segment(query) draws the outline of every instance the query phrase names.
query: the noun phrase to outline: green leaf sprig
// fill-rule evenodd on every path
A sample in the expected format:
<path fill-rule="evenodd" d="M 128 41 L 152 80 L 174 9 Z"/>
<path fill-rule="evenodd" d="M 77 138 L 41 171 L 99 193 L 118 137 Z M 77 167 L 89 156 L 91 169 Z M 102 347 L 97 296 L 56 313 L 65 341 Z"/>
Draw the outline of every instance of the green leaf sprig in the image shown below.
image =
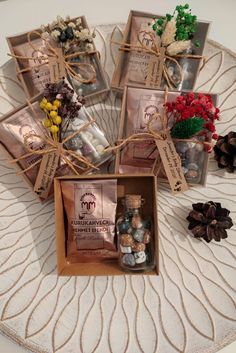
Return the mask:
<path fill-rule="evenodd" d="M 184 120 L 181 121 L 175 124 L 171 130 L 171 136 L 174 138 L 186 139 L 190 138 L 202 130 L 204 126 L 204 119 L 199 117 L 194 117 Z"/>
<path fill-rule="evenodd" d="M 189 4 L 182 5 L 180 5 L 176 6 L 175 10 L 173 14 L 173 15 L 168 14 L 167 13 L 165 17 L 157 19 L 155 23 L 152 26 L 152 28 L 160 38 L 164 31 L 167 22 L 170 21 L 174 16 L 176 19 L 176 31 L 175 40 L 178 41 L 183 41 L 192 39 L 193 35 L 196 31 L 197 25 L 197 16 L 191 14 L 191 9 L 189 8 Z M 200 47 L 200 43 L 198 40 L 194 43 L 196 47 Z"/>

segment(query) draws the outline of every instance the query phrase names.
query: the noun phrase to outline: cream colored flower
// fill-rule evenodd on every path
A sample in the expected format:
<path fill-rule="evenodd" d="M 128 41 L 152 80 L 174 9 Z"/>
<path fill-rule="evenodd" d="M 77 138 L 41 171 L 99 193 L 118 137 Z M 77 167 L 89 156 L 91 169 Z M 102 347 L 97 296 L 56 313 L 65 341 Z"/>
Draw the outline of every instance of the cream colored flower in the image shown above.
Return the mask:
<path fill-rule="evenodd" d="M 173 56 L 181 53 L 191 48 L 191 41 L 189 40 L 185 41 L 176 41 L 170 44 L 167 48 L 167 54 L 171 56 Z"/>
<path fill-rule="evenodd" d="M 93 45 L 91 43 L 87 43 L 86 46 L 86 50 L 93 50 Z"/>
<path fill-rule="evenodd" d="M 76 26 L 74 22 L 69 22 L 68 25 L 68 27 L 75 28 L 76 28 Z"/>
<path fill-rule="evenodd" d="M 164 31 L 161 37 L 162 46 L 167 46 L 173 42 L 175 41 L 176 29 L 176 22 L 175 18 L 172 18 L 171 21 L 167 21 Z"/>
<path fill-rule="evenodd" d="M 77 18 L 76 21 L 76 25 L 79 25 L 77 26 L 81 25 L 82 21 L 81 22 L 81 18 Z"/>
<path fill-rule="evenodd" d="M 69 42 L 65 42 L 67 43 L 64 43 L 64 47 L 66 51 L 70 49 L 70 45 Z"/>
<path fill-rule="evenodd" d="M 55 40 L 57 40 L 60 35 L 60 31 L 56 30 L 53 30 L 51 33 L 51 37 Z"/>
<path fill-rule="evenodd" d="M 57 18 L 57 22 L 64 22 L 63 18 L 62 17 L 58 15 Z"/>
<path fill-rule="evenodd" d="M 84 28 L 86 29 L 81 30 L 80 37 L 81 40 L 84 41 L 90 38 L 90 34 L 88 29 Z"/>
<path fill-rule="evenodd" d="M 42 33 L 42 37 L 44 40 L 48 40 L 50 36 L 48 32 L 47 33 L 46 31 Z"/>
<path fill-rule="evenodd" d="M 80 35 L 81 32 L 77 30 L 73 32 L 75 33 L 74 34 L 77 39 L 78 37 L 79 39 Z"/>

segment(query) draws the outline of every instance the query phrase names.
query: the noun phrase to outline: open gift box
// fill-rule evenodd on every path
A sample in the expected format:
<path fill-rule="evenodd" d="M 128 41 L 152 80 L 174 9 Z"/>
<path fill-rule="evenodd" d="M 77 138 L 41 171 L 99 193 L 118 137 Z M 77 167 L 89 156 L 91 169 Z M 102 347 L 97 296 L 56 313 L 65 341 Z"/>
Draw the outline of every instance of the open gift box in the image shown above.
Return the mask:
<path fill-rule="evenodd" d="M 61 144 L 54 141 L 51 135 L 44 126 L 45 118 L 45 113 L 40 107 L 40 101 L 42 101 L 42 95 L 38 95 L 25 104 L 3 116 L 0 120 L 0 142 L 6 154 L 11 160 L 14 159 L 17 170 L 24 178 L 37 195 L 42 199 L 46 199 L 53 194 L 53 182 L 54 172 L 56 176 L 74 174 L 75 168 L 78 175 L 91 172 L 90 164 L 97 168 L 111 157 L 111 153 L 104 152 L 104 150 L 109 144 L 105 136 L 94 121 L 84 106 L 81 107 L 73 121 L 74 130 L 65 129 L 65 132 L 61 132 Z M 48 192 L 44 197 L 42 192 L 36 186 L 39 175 L 42 187 L 48 188 Z M 45 169 L 41 172 L 44 157 L 47 157 Z M 81 157 L 90 163 L 84 163 Z M 73 163 L 74 169 L 70 167 L 72 161 Z M 62 142 L 68 138 L 67 142 Z M 75 133 L 80 130 L 78 134 Z"/>
<path fill-rule="evenodd" d="M 125 87 L 123 96 L 118 135 L 118 142 L 124 140 L 133 134 L 142 133 L 147 132 L 147 127 L 150 120 L 154 114 L 158 114 L 162 115 L 166 112 L 163 106 L 165 99 L 166 92 L 160 89 L 142 88 L 135 86 L 129 85 Z M 116 154 L 115 173 L 148 173 L 152 172 L 156 173 L 159 169 L 158 177 L 166 181 L 165 171 L 162 166 L 157 147 L 153 138 L 147 138 L 142 141 L 137 142 L 135 141 L 127 143 L 122 149 L 118 149 Z M 188 184 L 193 186 L 200 185 L 205 185 L 206 181 L 209 155 L 204 149 L 204 143 L 201 143 L 201 136 L 191 139 L 173 139 L 177 153 L 180 157 L 184 176 Z M 179 92 L 169 90 L 167 94 L 167 102 L 171 103 L 175 101 L 177 97 L 184 95 L 188 92 L 184 91 Z M 152 128 L 156 131 L 162 131 L 162 124 L 161 120 L 157 120 Z M 214 105 L 217 103 L 217 95 L 211 94 L 210 96 Z M 212 134 L 207 134 L 207 143 L 211 144 L 211 138 Z M 167 127 L 171 128 L 171 125 Z"/>
<path fill-rule="evenodd" d="M 27 98 L 32 98 L 42 92 L 45 86 L 45 84 L 50 82 L 50 70 L 47 58 L 48 51 L 45 42 L 42 38 L 42 29 L 37 29 L 25 33 L 13 36 L 7 38 L 8 44 L 16 66 L 17 75 L 25 92 Z M 91 40 L 91 45 L 93 53 L 80 55 L 77 56 L 68 60 L 68 62 L 75 63 L 89 64 L 93 66 L 96 76 L 94 81 L 86 83 L 81 82 L 67 71 L 67 78 L 78 95 L 83 94 L 86 98 L 86 105 L 94 104 L 105 99 L 109 91 L 109 87 L 106 79 L 104 70 L 102 66 L 93 40 Z M 82 16 L 69 21 L 74 21 L 80 18 L 82 27 L 89 30 L 88 25 L 84 16 Z M 81 51 L 74 48 L 68 51 L 69 55 Z M 46 55 L 46 59 L 42 59 L 42 54 Z M 70 66 L 75 70 L 76 70 L 76 66 Z M 25 59 L 28 57 L 33 59 Z"/>
<path fill-rule="evenodd" d="M 148 79 L 148 73 L 150 60 L 154 60 L 154 65 L 160 58 L 152 55 L 146 51 L 138 50 L 128 50 L 130 45 L 139 45 L 143 44 L 147 47 L 150 46 L 150 33 L 156 38 L 156 33 L 152 30 L 151 23 L 154 18 L 157 19 L 163 16 L 137 11 L 131 11 L 129 15 L 122 40 L 120 44 L 114 41 L 113 46 L 120 46 L 120 50 L 117 55 L 116 65 L 111 83 L 111 87 L 116 90 L 122 92 L 126 84 L 133 84 L 142 87 L 147 87 L 164 88 L 167 82 L 162 75 L 162 78 L 159 83 L 151 83 Z M 173 88 L 179 90 L 183 90 L 187 89 L 192 90 L 195 84 L 201 65 L 202 57 L 209 27 L 209 22 L 198 21 L 196 31 L 193 36 L 192 43 L 197 41 L 200 43 L 200 47 L 192 49 L 191 53 L 195 58 L 185 55 L 185 57 L 177 58 L 176 59 L 180 66 L 182 71 L 182 77 L 177 79 L 180 81 Z M 166 58 L 165 62 L 166 70 L 170 79 L 170 83 L 169 87 L 171 88 L 176 77 L 179 76 L 179 69 L 173 60 Z M 159 73 L 154 71 L 157 69 L 150 69 L 154 70 L 151 74 L 152 78 Z M 139 35 L 141 32 L 141 38 Z M 121 45 L 123 48 L 121 51 Z"/>
<path fill-rule="evenodd" d="M 67 181 L 74 182 L 81 181 L 86 182 L 90 180 L 103 180 L 108 181 L 112 179 L 117 181 L 117 216 L 122 213 L 123 207 L 121 200 L 123 199 L 126 194 L 134 194 L 139 193 L 146 200 L 145 207 L 143 207 L 143 215 L 151 216 L 153 225 L 152 230 L 153 234 L 154 246 L 155 268 L 153 270 L 145 272 L 145 274 L 157 275 L 159 271 L 158 252 L 158 235 L 157 212 L 157 183 L 156 178 L 152 175 L 133 175 L 105 174 L 103 175 L 69 176 L 55 178 L 54 182 L 55 204 L 56 245 L 57 247 L 57 266 L 59 275 L 76 275 L 80 276 L 87 275 L 99 276 L 108 275 L 122 275 L 126 273 L 121 270 L 118 264 L 118 254 L 114 253 L 113 259 L 105 259 L 98 262 L 80 262 L 70 261 L 70 258 L 67 253 L 68 233 L 68 221 L 65 210 L 65 200 L 63 199 L 62 186 L 62 182 Z M 135 274 L 139 274 L 141 272 L 132 272 Z M 75 202 L 79 202 L 79 200 L 75 200 Z"/>

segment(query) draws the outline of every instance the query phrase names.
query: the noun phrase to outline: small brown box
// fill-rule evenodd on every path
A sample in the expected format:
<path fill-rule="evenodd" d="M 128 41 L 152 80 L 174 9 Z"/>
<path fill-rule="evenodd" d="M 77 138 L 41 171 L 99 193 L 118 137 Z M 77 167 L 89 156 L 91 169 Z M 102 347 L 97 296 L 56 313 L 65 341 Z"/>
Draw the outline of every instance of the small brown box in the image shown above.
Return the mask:
<path fill-rule="evenodd" d="M 24 144 L 24 140 L 26 136 L 32 133 L 41 136 L 47 137 L 47 132 L 42 122 L 45 117 L 45 115 L 38 105 L 40 104 L 33 105 L 44 97 L 40 94 L 29 100 L 29 104 L 25 103 L 1 117 L 0 118 L 0 144 L 2 147 L 2 151 L 8 160 L 17 159 L 23 156 L 28 152 Z M 23 170 L 27 168 L 32 164 L 42 159 L 42 155 L 32 155 L 13 164 L 15 166 L 16 172 L 20 173 L 23 178 L 31 188 L 33 192 L 34 187 L 34 183 L 36 179 L 40 164 L 35 165 L 33 168 L 23 173 Z M 56 176 L 63 175 L 68 175 L 72 173 L 71 169 L 64 163 L 59 162 L 59 165 L 56 171 Z M 82 113 L 82 107 L 78 114 L 83 114 L 85 123 L 90 122 L 93 120 L 85 107 Z M 97 168 L 101 166 L 112 157 L 112 153 L 108 153 L 97 163 L 95 163 Z M 45 141 L 39 139 L 39 142 L 32 146 L 36 149 L 42 150 L 46 148 Z M 86 174 L 91 172 L 91 168 L 89 167 L 84 170 L 80 170 L 80 173 Z M 53 197 L 53 183 L 50 190 L 49 197 Z M 96 125 L 96 131 L 100 130 L 94 121 L 91 126 Z M 37 116 L 37 119 L 30 107 L 30 105 L 33 109 Z M 43 200 L 38 196 L 41 201 Z M 109 144 L 107 140 L 107 145 Z"/>
<path fill-rule="evenodd" d="M 16 71 L 25 93 L 28 99 L 32 98 L 42 92 L 46 83 L 50 82 L 49 69 L 47 65 L 44 65 L 34 69 L 32 71 L 20 73 L 19 71 L 28 67 L 28 60 L 25 60 L 13 57 L 16 67 Z M 97 91 L 89 93 L 84 92 L 83 94 L 86 98 L 86 105 L 88 106 L 96 103 L 105 99 L 109 91 L 109 86 L 103 69 L 97 53 L 91 55 L 97 74 L 100 76 L 100 83 L 101 87 Z M 27 45 L 28 41 L 27 36 L 29 32 L 27 32 L 6 38 L 12 55 L 21 55 L 17 49 L 18 46 L 23 45 Z M 29 46 L 30 51 L 27 56 L 35 56 L 35 65 L 41 63 L 40 59 L 37 59 L 37 51 Z M 39 46 L 43 45 L 43 42 L 36 34 L 32 33 L 31 37 L 33 41 L 36 40 L 40 41 L 41 44 Z M 89 29 L 88 25 L 84 16 L 80 16 L 83 27 Z M 77 89 L 76 84 L 73 84 L 72 80 L 68 77 L 69 80 L 76 92 Z M 31 32 L 37 31 L 36 32 L 42 33 L 41 29 L 36 29 Z M 92 42 L 95 51 L 96 49 L 94 41 Z M 34 81 L 37 85 L 32 82 Z"/>
<path fill-rule="evenodd" d="M 160 89 L 146 88 L 142 88 L 138 86 L 130 85 L 125 86 L 122 102 L 120 117 L 120 123 L 118 133 L 118 141 L 128 137 L 126 134 L 127 124 L 127 98 L 129 90 L 135 89 L 134 95 L 138 100 L 140 94 L 137 92 L 146 92 L 147 96 L 153 96 L 153 91 L 156 95 L 160 95 L 164 98 L 165 91 Z M 121 171 L 121 160 L 122 154 L 125 149 L 125 147 L 122 151 L 118 150 L 116 154 L 115 165 L 115 172 L 118 173 L 139 173 L 137 172 L 149 173 L 153 171 L 154 161 L 151 168 L 142 169 L 142 163 L 141 159 L 139 167 L 140 167 L 142 171 L 135 171 L 136 168 L 128 167 L 127 172 L 125 169 Z M 198 183 L 194 183 L 188 182 L 188 186 L 206 186 L 207 171 L 209 160 L 209 154 L 204 151 L 204 160 L 202 166 L 202 170 L 201 177 Z M 189 92 L 185 90 L 180 92 L 172 90 L 168 90 L 169 94 L 173 93 L 176 95 L 180 95 Z M 211 92 L 212 99 L 215 106 L 217 106 L 218 98 L 217 94 L 212 94 Z M 166 177 L 162 174 L 159 178 L 160 180 L 167 181 Z M 139 108 L 137 102 L 134 102 L 133 106 Z M 133 122 L 136 117 L 134 113 L 132 116 Z"/>
<path fill-rule="evenodd" d="M 129 52 L 120 51 L 117 58 L 115 69 L 113 75 L 111 84 L 111 88 L 121 93 L 124 89 L 124 86 L 128 84 L 134 84 L 144 88 L 149 86 L 144 83 L 130 82 L 125 76 L 128 72 L 130 68 L 129 63 L 131 53 Z M 201 59 L 186 58 L 182 58 L 177 60 L 182 67 L 184 76 L 182 84 L 180 84 L 177 90 L 191 90 L 194 88 L 196 81 L 201 65 Z M 131 32 L 134 21 L 135 18 L 139 19 L 144 18 L 144 23 L 146 26 L 155 18 L 161 18 L 162 16 L 154 14 L 142 12 L 131 10 L 128 19 L 124 32 L 122 42 L 124 44 L 136 44 L 131 39 Z M 209 30 L 210 22 L 198 21 L 197 29 L 192 40 L 193 42 L 198 41 L 202 44 L 199 48 L 194 48 L 194 52 L 193 54 L 201 56 L 203 55 L 204 48 L 207 36 Z M 139 62 L 137 70 L 140 71 L 141 69 L 140 63 L 140 59 L 138 59 Z M 159 88 L 163 88 L 164 84 L 163 82 Z M 144 56 L 148 54 L 139 53 L 139 54 Z M 143 62 L 143 68 L 145 65 L 145 59 Z M 190 76 L 189 78 L 185 77 L 189 74 Z M 146 65 L 147 63 L 147 57 L 146 59 Z"/>
<path fill-rule="evenodd" d="M 56 242 L 57 252 L 57 263 L 58 275 L 66 276 L 70 275 L 83 276 L 91 276 L 125 275 L 125 272 L 120 269 L 118 263 L 118 259 L 109 262 L 99 263 L 69 263 L 66 257 L 66 247 L 65 249 L 66 240 L 65 213 L 63 205 L 63 201 L 60 182 L 63 180 L 82 180 L 117 179 L 117 190 L 118 200 L 129 193 L 140 193 L 146 201 L 143 211 L 144 215 L 152 215 L 154 235 L 155 257 L 156 265 L 154 270 L 146 272 L 144 273 L 148 275 L 158 275 L 159 271 L 159 241 L 157 215 L 157 182 L 155 176 L 151 174 L 143 175 L 133 175 L 106 174 L 102 175 L 94 175 L 69 177 L 69 176 L 54 178 L 55 207 Z M 122 204 L 118 201 L 118 213 Z"/>

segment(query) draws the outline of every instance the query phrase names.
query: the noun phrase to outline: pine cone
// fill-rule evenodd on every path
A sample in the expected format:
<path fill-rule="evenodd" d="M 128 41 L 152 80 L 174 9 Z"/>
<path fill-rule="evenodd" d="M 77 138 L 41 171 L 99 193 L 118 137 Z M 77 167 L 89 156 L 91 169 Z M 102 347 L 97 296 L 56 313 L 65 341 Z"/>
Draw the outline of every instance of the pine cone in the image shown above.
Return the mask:
<path fill-rule="evenodd" d="M 218 161 L 218 167 L 221 168 L 226 168 L 227 171 L 233 173 L 236 168 L 236 132 L 230 132 L 225 136 L 219 136 L 216 144 L 214 148 L 215 154 L 215 160 Z"/>
<path fill-rule="evenodd" d="M 189 226 L 188 227 L 196 238 L 202 237 L 206 242 L 209 242 L 213 239 L 218 242 L 222 239 L 227 238 L 227 233 L 225 229 L 230 229 L 233 225 L 232 219 L 229 216 L 230 211 L 225 208 L 221 208 L 221 203 L 216 203 L 212 201 L 208 201 L 207 203 L 197 203 L 192 205 L 193 209 L 189 214 L 187 218 L 189 222 Z"/>

